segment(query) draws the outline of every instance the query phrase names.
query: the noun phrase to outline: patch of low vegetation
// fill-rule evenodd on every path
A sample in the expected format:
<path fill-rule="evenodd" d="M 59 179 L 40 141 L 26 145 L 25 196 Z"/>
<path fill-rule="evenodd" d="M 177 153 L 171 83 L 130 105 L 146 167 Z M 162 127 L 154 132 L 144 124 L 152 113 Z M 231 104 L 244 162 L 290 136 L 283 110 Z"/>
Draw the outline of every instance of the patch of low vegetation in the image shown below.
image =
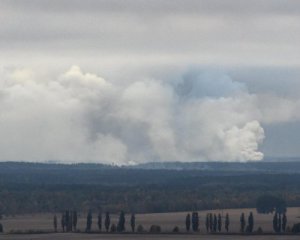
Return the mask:
<path fill-rule="evenodd" d="M 158 225 L 151 225 L 149 232 L 152 233 L 160 233 L 161 231 L 161 227 Z"/>
<path fill-rule="evenodd" d="M 172 231 L 174 233 L 179 233 L 179 227 L 177 226 L 175 226 Z"/>
<path fill-rule="evenodd" d="M 262 227 L 258 227 L 257 231 L 255 232 L 258 234 L 263 234 L 263 230 Z"/>
<path fill-rule="evenodd" d="M 145 231 L 143 226 L 142 225 L 138 225 L 137 230 L 138 233 L 144 233 Z"/>
<path fill-rule="evenodd" d="M 295 234 L 300 233 L 300 223 L 295 223 L 297 224 L 294 224 L 292 228 L 292 232 Z"/>
<path fill-rule="evenodd" d="M 110 230 L 111 233 L 115 233 L 117 230 L 117 228 L 115 224 L 112 224 Z"/>

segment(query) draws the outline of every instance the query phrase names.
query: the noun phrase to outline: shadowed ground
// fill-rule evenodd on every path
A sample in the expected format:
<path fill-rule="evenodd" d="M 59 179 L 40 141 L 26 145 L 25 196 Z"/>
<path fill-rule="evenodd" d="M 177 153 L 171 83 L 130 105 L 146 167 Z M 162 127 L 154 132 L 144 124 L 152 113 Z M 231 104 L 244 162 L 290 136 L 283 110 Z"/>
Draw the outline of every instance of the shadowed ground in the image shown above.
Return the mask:
<path fill-rule="evenodd" d="M 154 239 L 158 240 L 169 239 L 181 240 L 188 239 L 213 240 L 218 240 L 245 239 L 268 240 L 275 240 L 280 239 L 293 240 L 299 239 L 299 235 L 297 236 L 274 236 L 270 235 L 262 236 L 246 236 L 236 235 L 238 236 L 230 235 L 215 236 L 213 235 L 186 235 L 182 234 L 176 235 L 161 234 L 155 235 L 149 235 L 145 234 L 141 235 L 137 234 L 122 234 L 124 235 L 116 234 L 84 234 L 64 233 L 66 234 L 60 233 L 55 234 L 45 234 L 23 235 L 0 235 L 0 239 L 7 240 L 48 240 L 52 239 L 59 240 L 99 240 L 97 239 L 104 240 L 122 240 L 136 239 L 147 240 Z"/>

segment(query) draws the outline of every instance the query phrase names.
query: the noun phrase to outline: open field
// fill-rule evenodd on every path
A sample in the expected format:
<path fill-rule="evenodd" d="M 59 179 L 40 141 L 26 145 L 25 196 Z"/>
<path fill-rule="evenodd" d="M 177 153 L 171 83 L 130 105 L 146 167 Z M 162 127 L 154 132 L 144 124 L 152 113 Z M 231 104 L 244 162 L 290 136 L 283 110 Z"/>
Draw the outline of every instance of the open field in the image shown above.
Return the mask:
<path fill-rule="evenodd" d="M 273 233 L 272 224 L 273 215 L 257 214 L 255 209 L 229 209 L 227 210 L 203 211 L 199 212 L 200 220 L 200 235 L 189 234 L 187 235 L 146 235 L 148 234 L 139 235 L 123 234 L 121 238 L 119 234 L 99 234 L 60 234 L 62 233 L 55 234 L 17 235 L 2 235 L 0 239 L 136 239 L 188 239 L 229 239 L 250 238 L 246 236 L 223 235 L 222 237 L 210 235 L 209 238 L 206 234 L 205 225 L 205 217 L 207 212 L 220 213 L 224 216 L 228 212 L 230 216 L 230 233 L 237 233 L 239 230 L 239 218 L 241 213 L 244 212 L 247 217 L 250 211 L 254 212 L 255 230 L 259 227 L 263 228 L 264 233 Z M 5 233 L 18 230 L 26 231 L 30 230 L 53 231 L 53 214 L 36 214 L 34 215 L 24 215 L 4 218 L 2 221 L 4 227 Z M 177 213 L 163 213 L 141 214 L 136 214 L 136 227 L 140 224 L 148 231 L 152 224 L 160 225 L 163 232 L 171 232 L 174 226 L 178 226 L 181 233 L 185 233 L 185 220 L 186 212 L 181 212 Z M 300 221 L 300 208 L 289 208 L 287 212 L 288 222 L 287 226 L 291 226 L 295 223 Z M 78 222 L 78 229 L 84 232 L 86 221 L 85 214 L 80 214 Z M 282 238 L 269 235 L 262 238 L 255 236 L 255 239 L 282 239 Z M 96 214 L 93 215 L 93 231 L 97 231 L 97 223 Z M 111 223 L 117 224 L 118 215 L 111 215 Z M 297 239 L 300 237 L 288 236 L 284 236 L 284 239 Z M 129 231 L 129 215 L 127 215 L 126 229 Z M 60 214 L 58 214 L 58 226 L 60 232 Z"/>
<path fill-rule="evenodd" d="M 195 239 L 204 240 L 236 240 L 241 239 L 248 240 L 252 239 L 259 240 L 294 240 L 299 239 L 299 235 L 297 236 L 275 236 L 269 235 L 259 236 L 223 235 L 219 236 L 215 235 L 192 235 L 182 234 L 178 235 L 164 234 L 149 235 L 143 234 L 144 235 L 136 234 L 112 234 L 108 235 L 104 234 L 75 234 L 69 233 L 65 234 L 59 233 L 57 234 L 47 234 L 25 235 L 10 235 L 0 236 L 0 240 L 40 240 L 81 240 L 129 240 L 133 239 L 140 240 L 138 239 L 145 240 L 162 240 L 166 239 L 179 240 L 191 239 L 191 240 Z"/>

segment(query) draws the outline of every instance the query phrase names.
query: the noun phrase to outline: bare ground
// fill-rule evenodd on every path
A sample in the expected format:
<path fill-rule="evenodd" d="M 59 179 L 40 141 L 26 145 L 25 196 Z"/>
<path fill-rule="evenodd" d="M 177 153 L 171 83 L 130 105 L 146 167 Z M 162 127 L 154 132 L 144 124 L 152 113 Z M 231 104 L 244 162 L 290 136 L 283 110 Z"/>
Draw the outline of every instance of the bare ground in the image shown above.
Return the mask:
<path fill-rule="evenodd" d="M 15 234 L 7 235 L 0 235 L 0 240 L 62 240 L 131 240 L 129 239 L 153 240 L 151 239 L 158 240 L 170 239 L 179 240 L 191 239 L 210 240 L 233 240 L 242 239 L 249 240 L 247 239 L 264 240 L 277 240 L 282 239 L 291 240 L 295 240 L 300 238 L 300 236 L 280 236 L 268 235 L 258 236 L 226 235 L 201 235 L 189 234 L 191 235 L 183 234 L 176 235 L 168 234 L 159 234 L 155 235 L 139 234 L 87 234 L 63 233 L 56 233 L 51 234 L 45 234 L 23 235 L 13 235 Z"/>

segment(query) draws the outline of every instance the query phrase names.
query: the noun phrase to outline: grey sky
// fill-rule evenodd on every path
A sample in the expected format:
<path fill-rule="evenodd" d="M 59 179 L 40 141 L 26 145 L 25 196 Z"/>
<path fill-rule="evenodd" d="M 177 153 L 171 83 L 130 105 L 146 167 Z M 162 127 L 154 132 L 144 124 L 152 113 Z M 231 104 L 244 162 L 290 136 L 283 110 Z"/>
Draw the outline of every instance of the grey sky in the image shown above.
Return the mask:
<path fill-rule="evenodd" d="M 146 64 L 205 64 L 240 65 L 297 66 L 300 52 L 299 42 L 300 36 L 300 4 L 296 1 L 158 1 L 29 1 L 1 1 L 0 9 L 1 13 L 0 17 L 1 23 L 0 31 L 1 41 L 0 46 L 5 55 L 14 61 L 14 54 L 22 52 L 31 54 L 31 61 L 35 61 L 43 56 L 42 62 L 58 57 L 63 58 L 68 62 L 68 56 L 81 58 L 84 63 L 90 58 L 106 65 L 131 63 L 133 65 Z"/>
<path fill-rule="evenodd" d="M 300 68 L 300 2 L 292 0 L 247 1 L 237 0 L 181 0 L 126 0 L 122 1 L 36 0 L 20 1 L 12 0 L 0 0 L 0 66 L 2 81 L 16 81 L 20 78 L 39 82 L 53 79 L 66 88 L 60 77 L 73 65 L 78 65 L 82 69 L 74 78 L 86 79 L 81 74 L 88 72 L 102 77 L 113 86 L 114 90 L 125 96 L 128 89 L 136 88 L 144 91 L 144 86 L 160 91 L 161 103 L 166 107 L 157 114 L 162 118 L 160 123 L 153 120 L 126 121 L 122 118 L 128 113 L 122 112 L 110 123 L 95 110 L 85 113 L 90 106 L 82 106 L 74 112 L 83 118 L 80 128 L 101 133 L 99 139 L 110 146 L 116 143 L 117 148 L 128 153 L 118 162 L 128 162 L 131 157 L 138 162 L 147 159 L 169 160 L 175 156 L 166 156 L 157 145 L 162 144 L 157 136 L 159 129 L 167 129 L 163 137 L 170 150 L 179 149 L 178 155 L 195 159 L 223 158 L 210 153 L 217 149 L 231 160 L 246 160 L 235 151 L 245 151 L 231 148 L 228 144 L 234 144 L 236 135 L 235 125 L 243 134 L 248 131 L 252 133 L 260 128 L 252 121 L 258 121 L 265 130 L 265 140 L 258 145 L 265 155 L 300 155 L 298 138 L 295 132 L 291 135 L 291 140 L 282 145 L 280 141 L 274 141 L 276 137 L 289 136 L 290 129 L 298 129 L 300 118 L 294 111 L 299 111 Z M 185 119 L 177 119 L 175 112 L 179 111 L 188 115 L 191 108 L 206 109 L 205 104 L 197 107 L 189 100 L 178 103 L 180 96 L 173 96 L 175 89 L 189 83 L 184 79 L 187 73 L 195 77 L 193 94 L 197 96 L 197 85 L 202 99 L 204 89 L 221 88 L 211 94 L 217 94 L 218 107 L 224 107 L 221 98 L 227 98 L 231 88 L 240 89 L 240 84 L 246 86 L 242 90 L 242 98 L 232 93 L 233 98 L 239 99 L 252 114 L 236 115 L 227 121 L 233 124 L 221 126 L 216 122 L 214 126 L 225 132 L 221 137 L 219 132 L 206 132 L 201 128 L 198 132 L 209 138 L 217 134 L 219 138 L 211 138 L 214 144 L 205 142 L 195 137 L 195 141 L 199 141 L 199 151 L 193 146 L 181 142 L 178 138 L 186 139 L 190 130 Z M 62 150 L 61 156 L 53 154 L 48 147 L 51 139 L 47 134 L 44 147 L 34 159 L 43 160 L 48 158 L 71 159 L 71 153 Z M 127 101 L 114 95 L 105 100 L 109 106 L 122 105 Z M 12 155 L 8 153 L 0 158 L 16 159 L 31 148 L 20 150 L 20 155 Z M 143 151 L 138 151 L 133 147 L 141 142 L 152 147 L 138 147 L 147 153 L 145 158 L 141 157 Z M 281 107 L 278 111 L 266 109 L 272 101 L 276 101 Z M 97 159 L 88 155 L 97 154 L 86 147 L 86 155 L 75 161 L 82 161 L 86 158 Z M 2 90 L 14 95 L 11 85 L 2 84 Z M 134 82 L 154 79 L 159 85 L 144 83 L 140 85 Z M 134 125 L 139 129 L 135 137 L 129 135 Z M 236 102 L 227 102 L 229 110 L 232 106 L 236 112 Z M 248 142 L 250 136 L 246 133 L 247 142 L 252 150 L 256 147 Z M 13 104 L 16 114 L 24 114 Z M 102 114 L 111 116 L 112 112 L 101 110 Z M 32 86 L 25 89 L 35 94 Z M 51 93 L 51 98 L 63 96 Z M 54 110 L 53 114 L 60 116 L 61 112 Z M 33 126 L 41 123 L 28 121 Z M 77 90 L 72 84 L 72 89 L 66 93 Z M 128 124 L 128 128 L 121 128 L 124 123 Z M 180 126 L 184 132 L 176 132 Z M 24 133 L 23 137 L 29 137 L 30 133 Z M 66 136 L 72 137 L 72 133 L 67 132 Z M 11 76 L 17 71 L 17 78 Z M 59 128 L 63 127 L 66 122 L 62 122 Z M 285 113 L 287 117 L 277 117 Z M 17 70 L 26 68 L 26 72 Z M 49 91 L 49 85 L 43 87 Z M 97 103 L 103 101 L 97 97 Z M 199 119 L 204 117 L 199 112 Z M 154 100 L 148 98 L 149 104 Z M 56 118 L 45 120 L 51 122 Z M 254 156 L 252 152 L 245 155 Z M 8 102 L 3 100 L 2 106 Z M 209 122 L 203 122 L 204 127 Z M 282 148 L 282 154 L 277 151 Z M 287 104 L 287 110 L 283 108 Z"/>

